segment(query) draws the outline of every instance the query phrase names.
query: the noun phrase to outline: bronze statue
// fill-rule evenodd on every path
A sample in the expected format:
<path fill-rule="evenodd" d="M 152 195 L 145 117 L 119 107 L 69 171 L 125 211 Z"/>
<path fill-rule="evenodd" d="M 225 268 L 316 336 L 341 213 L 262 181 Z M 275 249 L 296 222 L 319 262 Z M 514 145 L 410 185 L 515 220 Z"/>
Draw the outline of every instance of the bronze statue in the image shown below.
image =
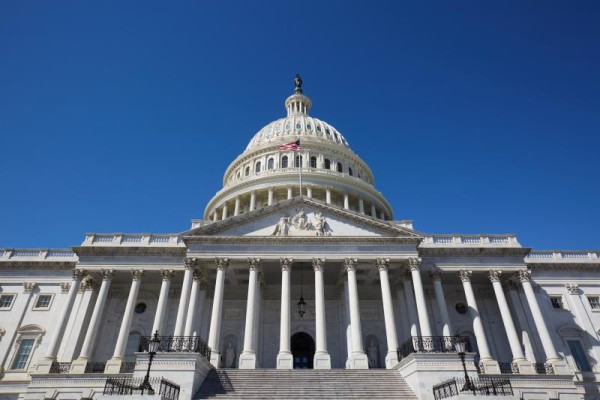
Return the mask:
<path fill-rule="evenodd" d="M 302 86 L 303 82 L 299 74 L 296 74 L 295 79 L 294 77 L 295 88 L 294 93 L 302 93 Z"/>

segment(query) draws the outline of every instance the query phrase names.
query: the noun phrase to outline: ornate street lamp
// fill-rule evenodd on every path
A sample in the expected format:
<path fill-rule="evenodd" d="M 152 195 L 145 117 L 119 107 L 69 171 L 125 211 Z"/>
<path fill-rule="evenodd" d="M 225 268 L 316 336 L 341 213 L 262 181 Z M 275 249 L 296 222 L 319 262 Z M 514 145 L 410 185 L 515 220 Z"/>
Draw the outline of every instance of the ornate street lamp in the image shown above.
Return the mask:
<path fill-rule="evenodd" d="M 152 365 L 153 359 L 157 352 L 159 348 L 160 344 L 160 339 L 158 333 L 158 329 L 149 341 L 148 346 L 149 360 L 147 372 L 144 378 L 144 382 L 140 385 L 139 389 L 141 389 L 141 394 L 144 394 L 144 390 L 146 390 L 147 394 L 153 394 L 155 393 L 149 381 L 151 365 Z"/>
<path fill-rule="evenodd" d="M 302 272 L 302 265 L 300 265 L 301 279 L 301 295 L 299 300 L 297 304 L 298 312 L 301 318 L 305 315 L 306 311 L 306 302 L 304 301 L 303 294 Z"/>
<path fill-rule="evenodd" d="M 456 340 L 454 344 L 456 350 L 461 360 L 465 376 L 465 384 L 461 390 L 462 392 L 466 391 L 470 391 L 474 389 L 473 385 L 468 375 L 466 367 L 465 358 L 466 345 L 467 345 L 465 338 L 461 337 L 457 333 Z"/>

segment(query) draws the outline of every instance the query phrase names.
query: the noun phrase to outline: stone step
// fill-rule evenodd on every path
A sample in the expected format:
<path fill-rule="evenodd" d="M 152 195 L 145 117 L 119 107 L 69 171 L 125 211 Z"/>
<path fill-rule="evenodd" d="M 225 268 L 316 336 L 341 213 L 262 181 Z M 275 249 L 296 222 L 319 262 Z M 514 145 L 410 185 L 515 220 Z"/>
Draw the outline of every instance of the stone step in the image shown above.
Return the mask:
<path fill-rule="evenodd" d="M 346 370 L 342 369 L 326 370 L 289 370 L 261 369 L 251 370 L 221 369 L 211 370 L 197 393 L 195 399 L 283 399 L 287 400 L 298 399 L 396 399 L 417 400 L 416 396 L 397 371 L 391 370 Z"/>

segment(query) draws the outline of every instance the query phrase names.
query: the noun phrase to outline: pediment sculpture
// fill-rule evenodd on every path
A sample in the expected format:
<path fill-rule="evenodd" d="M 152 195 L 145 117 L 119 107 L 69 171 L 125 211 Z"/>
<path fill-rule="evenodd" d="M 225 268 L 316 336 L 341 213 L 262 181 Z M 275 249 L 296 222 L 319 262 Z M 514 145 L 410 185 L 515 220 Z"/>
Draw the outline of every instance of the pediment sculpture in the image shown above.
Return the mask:
<path fill-rule="evenodd" d="M 321 212 L 317 212 L 311 221 L 302 208 L 297 214 L 291 217 L 284 215 L 280 218 L 271 236 L 310 236 L 313 232 L 317 236 L 330 236 L 332 232 L 325 218 Z"/>

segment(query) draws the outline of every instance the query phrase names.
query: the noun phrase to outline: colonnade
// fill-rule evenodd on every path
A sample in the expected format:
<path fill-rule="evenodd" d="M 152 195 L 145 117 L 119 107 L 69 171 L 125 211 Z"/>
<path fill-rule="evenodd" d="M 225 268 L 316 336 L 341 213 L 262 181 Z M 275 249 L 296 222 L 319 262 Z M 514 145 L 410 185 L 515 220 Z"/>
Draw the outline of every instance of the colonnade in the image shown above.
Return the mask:
<path fill-rule="evenodd" d="M 421 259 L 407 258 L 409 268 L 397 286 L 399 302 L 404 301 L 410 336 L 433 337 L 421 274 Z M 345 258 L 343 262 L 344 284 L 349 323 L 347 368 L 369 369 L 367 356 L 364 349 L 356 272 L 359 262 L 357 258 Z M 195 330 L 203 271 L 197 258 L 186 258 L 184 274 L 173 336 L 191 336 L 199 334 Z M 261 258 L 247 258 L 249 277 L 243 349 L 239 357 L 239 368 L 257 368 L 257 324 L 260 302 L 256 301 L 259 290 L 258 275 L 262 267 Z M 331 361 L 327 346 L 324 271 L 326 259 L 315 257 L 312 261 L 315 283 L 315 319 L 316 347 L 314 357 L 314 369 L 331 369 Z M 279 349 L 275 366 L 280 369 L 292 369 L 293 363 L 290 342 L 290 276 L 294 261 L 290 258 L 281 258 L 279 262 L 281 270 L 281 297 Z M 391 368 L 398 363 L 396 323 L 388 272 L 390 262 L 389 258 L 376 258 L 373 262 L 379 273 L 387 349 L 385 360 L 386 367 Z M 71 373 L 83 373 L 91 356 L 112 281 L 115 274 L 115 269 L 101 269 L 102 282 L 78 359 L 72 362 Z M 514 362 L 518 364 L 522 373 L 533 373 L 532 365 L 526 360 L 500 280 L 502 272 L 498 270 L 489 270 L 488 277 L 493 288 Z M 473 324 L 473 329 L 481 361 L 487 372 L 494 373 L 500 367 L 492 357 L 476 299 L 471 283 L 472 271 L 460 269 L 459 275 Z M 223 306 L 225 273 L 229 265 L 229 258 L 215 258 L 216 274 L 211 318 L 207 343 L 211 350 L 211 363 L 218 367 L 221 358 L 219 344 Z M 119 373 L 125 354 L 125 349 L 144 270 L 134 269 L 129 293 L 112 357 L 106 364 L 106 373 Z M 547 358 L 546 363 L 561 362 L 545 323 L 530 281 L 530 271 L 519 271 L 519 277 Z M 45 359 L 55 360 L 61 334 L 64 330 L 77 288 L 83 274 L 81 270 L 75 270 L 66 305 L 58 321 L 57 330 L 51 339 Z M 452 336 L 452 329 L 442 284 L 442 272 L 435 268 L 431 273 L 443 336 Z M 163 332 L 165 324 L 165 312 L 173 269 L 162 269 L 161 274 L 162 282 L 152 331 Z"/>

